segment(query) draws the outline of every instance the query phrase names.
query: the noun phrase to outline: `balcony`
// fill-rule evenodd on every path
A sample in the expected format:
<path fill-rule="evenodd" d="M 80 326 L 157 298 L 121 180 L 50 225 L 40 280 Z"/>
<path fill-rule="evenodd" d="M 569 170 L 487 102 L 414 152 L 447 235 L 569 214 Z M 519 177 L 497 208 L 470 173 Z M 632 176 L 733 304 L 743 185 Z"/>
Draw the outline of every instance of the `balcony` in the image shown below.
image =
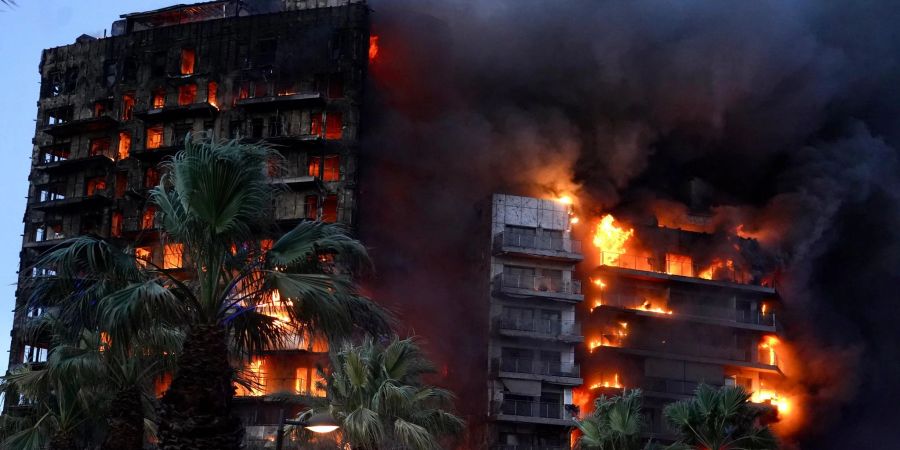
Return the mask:
<path fill-rule="evenodd" d="M 133 148 L 128 155 L 139 160 L 149 162 L 156 162 L 161 160 L 166 157 L 175 155 L 176 153 L 184 148 L 184 144 L 176 144 L 172 145 L 153 148 Z"/>
<path fill-rule="evenodd" d="M 154 122 L 154 123 L 194 117 L 214 117 L 219 111 L 218 107 L 208 102 L 201 103 L 192 103 L 187 105 L 171 106 L 167 106 L 162 108 L 150 109 L 139 111 L 134 111 L 134 116 L 145 122 Z"/>
<path fill-rule="evenodd" d="M 609 270 L 617 270 L 623 273 L 655 278 L 712 285 L 723 287 L 738 287 L 763 293 L 772 294 L 776 293 L 774 287 L 768 285 L 748 272 L 737 268 L 725 266 L 705 266 L 673 259 L 662 260 L 648 256 L 605 252 L 601 252 L 601 268 Z"/>
<path fill-rule="evenodd" d="M 725 384 L 721 382 L 717 383 L 707 381 L 699 382 L 695 381 L 679 380 L 655 377 L 644 377 L 643 382 L 637 385 L 649 395 L 672 399 L 678 399 L 692 396 L 700 384 L 705 384 L 713 387 L 718 388 Z"/>
<path fill-rule="evenodd" d="M 280 185 L 285 186 L 293 190 L 301 190 L 314 189 L 318 191 L 323 191 L 324 186 L 320 178 L 312 175 L 302 175 L 298 176 L 288 176 L 273 178 L 270 179 L 270 183 L 274 185 Z"/>
<path fill-rule="evenodd" d="M 512 255 L 564 261 L 578 262 L 584 259 L 580 241 L 567 238 L 555 238 L 551 236 L 526 235 L 513 233 L 502 232 L 494 235 L 493 246 L 495 255 Z"/>
<path fill-rule="evenodd" d="M 565 412 L 565 407 L 562 403 L 552 402 L 544 402 L 528 400 L 515 400 L 507 399 L 501 403 L 496 420 L 533 423 L 550 425 L 573 426 L 574 422 L 570 416 Z"/>
<path fill-rule="evenodd" d="M 612 310 L 616 312 L 627 312 L 646 317 L 663 317 L 669 320 L 681 320 L 720 326 L 770 332 L 774 332 L 776 328 L 775 313 L 763 315 L 759 310 L 753 311 L 730 308 L 724 308 L 698 304 L 686 304 L 680 301 L 677 306 L 672 306 L 667 298 L 654 299 L 636 295 L 613 292 L 603 292 L 600 298 L 601 305 L 591 310 Z"/>
<path fill-rule="evenodd" d="M 580 281 L 574 280 L 568 281 L 553 277 L 529 276 L 519 276 L 507 274 L 497 274 L 492 281 L 494 292 L 503 294 L 513 297 L 539 297 L 574 302 L 582 302 L 584 298 L 582 294 Z"/>
<path fill-rule="evenodd" d="M 583 337 L 581 334 L 581 325 L 573 321 L 563 321 L 547 319 L 522 319 L 499 316 L 494 318 L 494 326 L 501 334 L 516 337 L 530 337 L 538 339 L 549 339 L 567 342 L 583 342 Z"/>
<path fill-rule="evenodd" d="M 567 385 L 579 385 L 583 382 L 580 376 L 580 366 L 574 363 L 568 362 L 559 362 L 547 361 L 519 358 L 498 358 L 494 360 L 494 366 L 497 370 L 498 376 L 502 378 L 513 378 L 537 380 L 541 380 L 553 383 Z"/>
<path fill-rule="evenodd" d="M 97 193 L 89 196 L 83 196 L 64 198 L 32 203 L 29 207 L 34 210 L 43 211 L 66 212 L 77 211 L 96 208 L 104 205 L 109 202 L 109 198 L 105 195 L 101 193 Z"/>
<path fill-rule="evenodd" d="M 591 348 L 591 353 L 610 351 L 629 355 L 687 361 L 703 363 L 747 368 L 769 373 L 781 373 L 777 365 L 772 365 L 754 360 L 753 355 L 758 350 L 754 348 L 740 348 L 732 346 L 703 344 L 694 340 L 674 339 L 657 336 L 648 336 L 641 340 L 637 340 L 630 336 L 620 345 L 602 345 Z M 609 336 L 610 342 L 617 337 Z"/>
<path fill-rule="evenodd" d="M 104 155 L 95 155 L 87 157 L 67 159 L 44 163 L 40 163 L 34 166 L 35 170 L 42 171 L 49 174 L 60 174 L 81 171 L 86 167 L 98 165 L 111 165 L 114 161 L 110 156 Z"/>
<path fill-rule="evenodd" d="M 118 121 L 114 118 L 107 115 L 99 115 L 101 116 L 68 121 L 52 125 L 45 126 L 41 131 L 51 136 L 58 138 L 66 137 L 81 133 L 101 131 L 110 129 L 118 126 Z"/>
<path fill-rule="evenodd" d="M 234 102 L 235 106 L 247 109 L 261 110 L 268 109 L 281 109 L 300 106 L 312 103 L 320 103 L 323 98 L 321 94 L 317 92 L 308 92 L 304 93 L 298 93 L 292 94 L 238 99 Z"/>

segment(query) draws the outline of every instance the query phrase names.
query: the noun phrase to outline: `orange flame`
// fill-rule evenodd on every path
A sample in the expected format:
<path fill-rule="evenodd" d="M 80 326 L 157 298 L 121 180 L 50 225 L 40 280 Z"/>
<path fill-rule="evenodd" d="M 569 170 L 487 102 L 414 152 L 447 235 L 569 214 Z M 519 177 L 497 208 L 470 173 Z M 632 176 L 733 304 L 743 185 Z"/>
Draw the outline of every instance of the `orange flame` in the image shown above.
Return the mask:
<path fill-rule="evenodd" d="M 777 365 L 777 357 L 776 348 L 780 342 L 778 338 L 770 335 L 765 337 L 764 341 L 759 344 L 759 348 L 764 351 L 767 351 L 768 355 L 768 364 L 773 366 Z"/>
<path fill-rule="evenodd" d="M 662 314 L 669 314 L 669 315 L 673 314 L 673 310 L 668 310 L 658 307 L 653 307 L 650 301 L 645 301 L 639 309 L 645 311 L 657 313 Z"/>
<path fill-rule="evenodd" d="M 616 224 L 616 220 L 610 213 L 602 217 L 596 228 L 593 238 L 593 245 L 601 250 L 602 258 L 601 264 L 616 266 L 619 259 L 626 251 L 626 244 L 634 233 L 633 229 L 626 229 L 622 226 Z"/>
<path fill-rule="evenodd" d="M 612 379 L 607 379 L 597 383 L 592 384 L 590 387 L 591 390 L 595 390 L 601 388 L 623 388 L 623 386 L 620 382 L 618 373 L 615 373 Z"/>
<path fill-rule="evenodd" d="M 734 270 L 734 264 L 733 260 L 723 260 L 716 258 L 709 267 L 703 270 L 699 273 L 698 277 L 703 279 L 712 280 L 714 276 L 718 270 L 727 268 L 730 272 Z"/>
<path fill-rule="evenodd" d="M 368 57 L 370 61 L 374 61 L 378 54 L 379 50 L 379 46 L 378 42 L 380 37 L 376 35 L 371 35 L 369 41 Z"/>

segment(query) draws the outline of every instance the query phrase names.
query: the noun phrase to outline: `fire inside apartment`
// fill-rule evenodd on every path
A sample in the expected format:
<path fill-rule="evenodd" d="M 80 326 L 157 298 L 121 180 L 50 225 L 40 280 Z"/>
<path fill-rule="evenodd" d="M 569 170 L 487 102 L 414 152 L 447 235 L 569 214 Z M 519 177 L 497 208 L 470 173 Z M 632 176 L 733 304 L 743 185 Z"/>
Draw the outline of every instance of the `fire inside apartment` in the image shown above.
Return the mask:
<path fill-rule="evenodd" d="M 180 244 L 161 244 L 154 207 L 148 202 L 148 190 L 160 182 L 162 160 L 181 149 L 189 133 L 271 144 L 284 156 L 284 164 L 272 169 L 272 180 L 289 188 L 277 198 L 276 219 L 285 231 L 300 220 L 319 220 L 355 225 L 357 135 L 362 86 L 367 66 L 369 38 L 369 6 L 356 0 L 327 1 L 284 0 L 280 1 L 213 1 L 124 15 L 113 24 L 110 37 L 98 38 L 82 35 L 74 44 L 44 50 L 40 65 L 41 85 L 20 265 L 20 279 L 52 275 L 53 268 L 33 267 L 43 253 L 74 236 L 91 234 L 135 245 L 135 254 L 173 272 L 184 266 Z M 324 395 L 316 386 L 316 365 L 327 360 L 325 344 L 299 336 L 290 347 L 274 351 L 249 365 L 259 388 L 238 390 L 250 440 L 266 431 L 251 426 L 276 423 L 279 409 L 254 400 L 279 391 L 314 396 Z M 18 289 L 9 367 L 46 361 L 49 342 L 27 340 L 24 330 L 26 322 L 44 311 L 21 308 L 30 292 Z M 16 408 L 15 402 L 6 401 L 6 409 Z M 274 304 L 270 313 L 280 315 Z"/>
<path fill-rule="evenodd" d="M 568 449 L 572 443 L 572 418 L 589 413 L 594 400 L 601 395 L 614 396 L 629 388 L 641 388 L 644 394 L 645 437 L 664 442 L 675 438 L 662 417 L 665 404 L 690 397 L 701 383 L 713 386 L 740 385 L 752 394 L 752 401 L 771 405 L 772 417 L 790 415 L 790 402 L 778 389 L 784 378 L 779 366 L 779 341 L 776 317 L 780 301 L 767 268 L 754 266 L 746 256 L 758 251 L 756 242 L 733 235 L 719 235 L 650 225 L 629 227 L 607 214 L 593 223 L 575 217 L 570 198 L 544 199 L 494 194 L 492 203 L 491 290 L 492 335 L 489 350 L 492 378 L 489 395 L 492 425 L 489 439 L 497 450 Z M 591 239 L 585 245 L 571 237 L 576 234 Z"/>

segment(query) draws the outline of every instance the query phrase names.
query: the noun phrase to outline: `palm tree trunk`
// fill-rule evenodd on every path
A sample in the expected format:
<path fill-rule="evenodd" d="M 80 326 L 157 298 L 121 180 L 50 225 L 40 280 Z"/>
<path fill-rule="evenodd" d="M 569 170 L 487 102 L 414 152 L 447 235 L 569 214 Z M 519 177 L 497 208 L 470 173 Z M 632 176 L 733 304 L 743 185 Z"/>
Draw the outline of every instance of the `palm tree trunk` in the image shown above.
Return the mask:
<path fill-rule="evenodd" d="M 125 450 L 142 449 L 144 441 L 144 417 L 141 399 L 141 391 L 136 385 L 129 388 L 123 389 L 117 392 L 111 403 L 108 421 L 109 427 L 107 435 L 100 450 Z"/>
<path fill-rule="evenodd" d="M 178 370 L 169 389 L 162 398 L 159 413 L 159 450 L 237 450 L 242 442 L 244 430 L 240 420 L 231 414 L 231 405 L 235 392 L 232 382 L 232 369 L 228 361 L 228 353 L 225 330 L 220 325 L 195 325 L 187 335 L 181 353 L 178 358 Z"/>

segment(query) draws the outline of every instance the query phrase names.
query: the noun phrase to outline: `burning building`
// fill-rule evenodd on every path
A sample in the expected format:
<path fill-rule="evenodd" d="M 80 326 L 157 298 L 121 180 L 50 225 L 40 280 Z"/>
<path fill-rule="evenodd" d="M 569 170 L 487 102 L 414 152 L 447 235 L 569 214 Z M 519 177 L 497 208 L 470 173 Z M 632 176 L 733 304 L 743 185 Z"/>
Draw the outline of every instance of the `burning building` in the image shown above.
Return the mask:
<path fill-rule="evenodd" d="M 91 234 L 135 245 L 135 254 L 161 267 L 177 272 L 184 265 L 180 245 L 161 242 L 147 190 L 160 182 L 160 161 L 178 151 L 191 134 L 272 144 L 284 156 L 284 163 L 271 168 L 273 180 L 288 187 L 277 199 L 276 220 L 286 230 L 298 221 L 316 219 L 355 226 L 357 145 L 362 88 L 368 60 L 369 10 L 365 2 L 353 0 L 314 2 L 295 0 L 250 2 L 225 0 L 204 2 L 124 15 L 112 25 L 111 37 L 96 38 L 83 35 L 73 44 L 44 50 L 40 63 L 41 84 L 20 265 L 20 279 L 52 275 L 54 269 L 33 266 L 42 254 L 73 236 Z M 276 421 L 282 404 L 261 401 L 263 395 L 282 392 L 321 397 L 316 385 L 316 368 L 325 358 L 326 345 L 309 336 L 298 336 L 286 348 L 275 350 L 248 365 L 256 387 L 237 391 L 250 438 L 263 438 L 266 426 Z M 22 286 L 17 294 L 9 367 L 46 361 L 49 342 L 29 339 L 24 330 L 29 319 L 43 314 L 43 309 L 23 309 L 30 293 Z M 283 317 L 274 297 L 269 313 Z M 6 410 L 20 407 L 7 401 Z"/>

